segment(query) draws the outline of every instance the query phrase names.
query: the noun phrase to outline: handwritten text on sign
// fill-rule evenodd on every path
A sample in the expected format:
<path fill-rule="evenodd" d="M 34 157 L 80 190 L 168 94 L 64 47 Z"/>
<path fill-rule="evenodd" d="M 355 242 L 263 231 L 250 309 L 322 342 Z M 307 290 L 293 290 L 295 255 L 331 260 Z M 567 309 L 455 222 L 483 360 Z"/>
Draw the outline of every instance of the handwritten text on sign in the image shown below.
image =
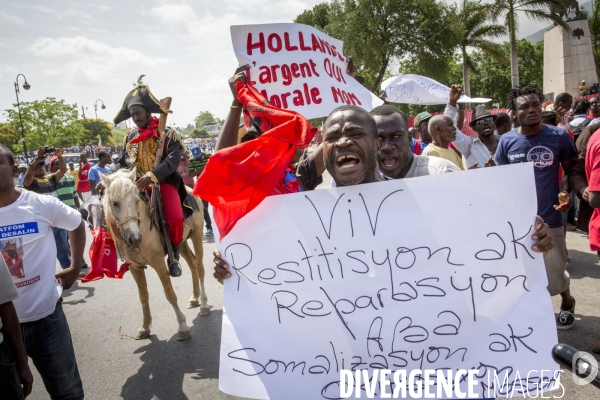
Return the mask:
<path fill-rule="evenodd" d="M 289 399 L 339 399 L 340 369 L 439 370 L 478 369 L 478 393 L 485 394 L 489 383 L 499 393 L 535 390 L 535 385 L 548 390 L 557 384 L 552 374 L 558 367 L 551 357 L 551 349 L 558 341 L 542 257 L 531 250 L 536 197 L 531 163 L 271 197 L 242 219 L 218 247 L 232 268 L 233 277 L 226 281 L 220 365 L 220 389 L 229 394 L 254 398 Z M 466 392 L 467 381 L 455 382 Z"/>
<path fill-rule="evenodd" d="M 353 104 L 369 110 L 383 102 L 346 73 L 347 61 L 342 51 L 343 43 L 308 25 L 287 23 L 274 24 L 230 26 L 234 50 L 240 65 L 249 64 L 251 82 L 273 106 L 296 111 L 308 118 L 326 117 L 333 109 L 346 104 Z"/>

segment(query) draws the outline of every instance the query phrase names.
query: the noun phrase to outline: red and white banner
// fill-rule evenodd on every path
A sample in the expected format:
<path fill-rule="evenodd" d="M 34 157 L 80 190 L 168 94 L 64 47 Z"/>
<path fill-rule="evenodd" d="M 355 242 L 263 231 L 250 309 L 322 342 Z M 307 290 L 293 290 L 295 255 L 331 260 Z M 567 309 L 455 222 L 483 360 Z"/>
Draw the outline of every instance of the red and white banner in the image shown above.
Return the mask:
<path fill-rule="evenodd" d="M 383 102 L 353 78 L 346 73 L 347 61 L 342 52 L 343 43 L 308 25 L 289 23 L 246 25 L 231 26 L 231 33 L 234 50 L 240 65 L 250 64 L 249 76 L 251 84 L 274 106 L 299 112 L 307 118 L 325 117 L 335 108 L 348 104 L 359 106 L 369 111 Z"/>

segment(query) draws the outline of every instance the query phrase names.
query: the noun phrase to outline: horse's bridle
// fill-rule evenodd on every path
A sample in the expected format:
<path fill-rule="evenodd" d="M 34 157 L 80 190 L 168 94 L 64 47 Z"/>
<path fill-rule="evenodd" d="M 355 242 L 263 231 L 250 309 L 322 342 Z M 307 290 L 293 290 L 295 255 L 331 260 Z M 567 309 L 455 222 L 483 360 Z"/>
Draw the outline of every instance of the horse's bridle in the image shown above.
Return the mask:
<path fill-rule="evenodd" d="M 139 217 L 139 209 L 138 211 L 138 215 L 131 215 L 122 220 L 117 219 L 113 210 L 112 206 L 109 204 L 108 206 L 114 221 L 121 235 L 123 241 L 127 244 L 125 240 L 124 235 L 123 228 L 122 230 L 123 225 L 132 220 L 134 220 L 138 222 L 138 224 L 141 220 Z"/>

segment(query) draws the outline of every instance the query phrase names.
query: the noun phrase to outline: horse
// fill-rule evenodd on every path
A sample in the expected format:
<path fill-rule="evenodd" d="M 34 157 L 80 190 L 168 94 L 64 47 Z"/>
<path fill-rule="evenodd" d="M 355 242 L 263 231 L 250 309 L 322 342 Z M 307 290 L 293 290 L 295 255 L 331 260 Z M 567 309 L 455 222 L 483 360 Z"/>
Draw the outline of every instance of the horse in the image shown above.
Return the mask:
<path fill-rule="evenodd" d="M 148 338 L 150 334 L 151 316 L 145 271 L 146 265 L 150 265 L 158 274 L 167 299 L 174 309 L 178 323 L 177 340 L 185 340 L 189 338 L 190 332 L 185 316 L 178 307 L 176 294 L 173 289 L 165 260 L 166 252 L 165 237 L 156 226 L 152 226 L 148 205 L 143 201 L 135 184 L 136 168 L 130 170 L 121 170 L 109 175 L 99 174 L 105 189 L 103 205 L 108 229 L 114 240 L 121 258 L 131 265 L 129 269 L 137 285 L 143 312 L 143 320 L 135 338 L 140 339 Z M 204 286 L 205 269 L 203 263 L 203 211 L 201 207 L 200 212 L 195 212 L 185 222 L 181 255 L 186 261 L 191 271 L 193 288 L 187 308 L 200 307 L 200 314 L 204 316 L 209 315 L 211 306 L 207 305 L 207 298 Z M 195 255 L 191 250 L 187 243 L 188 238 L 192 239 Z M 196 197 L 199 206 L 203 206 L 200 198 Z"/>

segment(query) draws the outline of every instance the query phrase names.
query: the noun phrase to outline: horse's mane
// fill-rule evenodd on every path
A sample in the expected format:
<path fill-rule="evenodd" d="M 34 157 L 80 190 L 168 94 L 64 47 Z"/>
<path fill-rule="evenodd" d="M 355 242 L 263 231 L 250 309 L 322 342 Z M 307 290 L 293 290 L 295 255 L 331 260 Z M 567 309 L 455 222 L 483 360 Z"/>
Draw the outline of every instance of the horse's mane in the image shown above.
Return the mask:
<path fill-rule="evenodd" d="M 106 197 L 115 200 L 119 200 L 125 198 L 129 193 L 137 194 L 137 188 L 134 183 L 130 180 L 129 175 L 132 172 L 128 170 L 120 170 L 111 175 L 111 183 L 106 191 Z"/>

